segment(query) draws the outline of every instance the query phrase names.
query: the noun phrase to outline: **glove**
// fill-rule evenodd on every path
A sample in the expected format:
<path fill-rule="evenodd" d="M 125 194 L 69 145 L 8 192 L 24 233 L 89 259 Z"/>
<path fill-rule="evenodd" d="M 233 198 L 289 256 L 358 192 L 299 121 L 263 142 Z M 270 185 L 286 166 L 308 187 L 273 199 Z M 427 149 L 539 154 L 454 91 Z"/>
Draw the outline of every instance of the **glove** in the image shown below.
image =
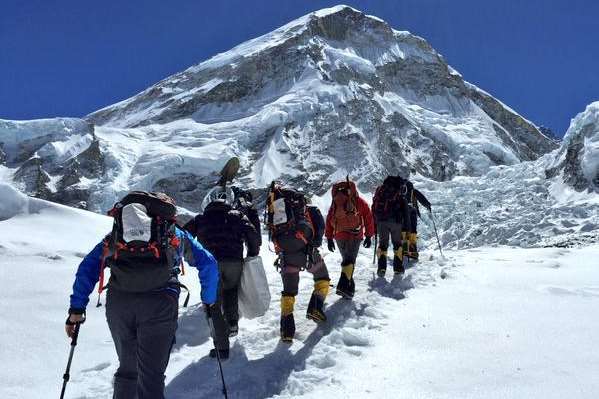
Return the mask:
<path fill-rule="evenodd" d="M 86 316 L 85 314 L 85 310 L 77 309 L 69 309 L 69 315 L 66 320 L 65 325 L 65 331 L 68 337 L 71 338 L 73 337 L 75 330 L 75 326 L 78 324 L 84 324 Z"/>
<path fill-rule="evenodd" d="M 369 236 L 365 237 L 363 245 L 364 248 L 370 248 L 372 244 L 371 238 L 372 237 Z"/>
<path fill-rule="evenodd" d="M 334 252 L 335 250 L 335 245 L 333 239 L 329 238 L 328 240 L 327 238 L 327 245 L 328 249 L 330 252 Z"/>

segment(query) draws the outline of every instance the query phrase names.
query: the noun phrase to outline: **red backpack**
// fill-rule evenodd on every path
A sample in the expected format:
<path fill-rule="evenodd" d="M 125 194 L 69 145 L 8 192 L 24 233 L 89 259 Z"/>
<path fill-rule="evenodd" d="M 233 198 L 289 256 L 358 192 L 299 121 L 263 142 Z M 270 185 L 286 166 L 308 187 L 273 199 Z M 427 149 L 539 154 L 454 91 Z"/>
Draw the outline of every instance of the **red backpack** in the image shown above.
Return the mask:
<path fill-rule="evenodd" d="M 334 233 L 341 232 L 348 232 L 354 234 L 359 234 L 363 226 L 363 220 L 357 209 L 358 194 L 355 184 L 348 180 L 334 184 L 331 191 L 332 195 L 331 212 L 333 212 L 333 229 Z"/>

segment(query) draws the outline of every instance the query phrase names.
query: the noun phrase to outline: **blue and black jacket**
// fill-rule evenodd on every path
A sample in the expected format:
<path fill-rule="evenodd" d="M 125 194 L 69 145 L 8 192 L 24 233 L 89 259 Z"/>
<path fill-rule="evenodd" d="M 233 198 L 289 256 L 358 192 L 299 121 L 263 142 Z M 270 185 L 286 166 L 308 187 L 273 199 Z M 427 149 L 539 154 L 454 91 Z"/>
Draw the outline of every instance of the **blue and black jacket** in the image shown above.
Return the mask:
<path fill-rule="evenodd" d="M 199 278 L 201 286 L 201 298 L 203 303 L 208 304 L 214 304 L 217 299 L 217 291 L 219 279 L 219 275 L 217 262 L 211 253 L 204 249 L 200 243 L 186 231 L 175 227 L 175 234 L 183 244 L 178 247 L 174 265 L 178 265 L 184 256 L 190 265 L 198 269 Z M 70 306 L 71 312 L 76 313 L 83 312 L 88 304 L 90 295 L 99 279 L 99 273 L 102 261 L 104 243 L 100 242 L 94 248 L 83 260 L 79 265 L 73 287 L 73 292 L 70 298 Z"/>

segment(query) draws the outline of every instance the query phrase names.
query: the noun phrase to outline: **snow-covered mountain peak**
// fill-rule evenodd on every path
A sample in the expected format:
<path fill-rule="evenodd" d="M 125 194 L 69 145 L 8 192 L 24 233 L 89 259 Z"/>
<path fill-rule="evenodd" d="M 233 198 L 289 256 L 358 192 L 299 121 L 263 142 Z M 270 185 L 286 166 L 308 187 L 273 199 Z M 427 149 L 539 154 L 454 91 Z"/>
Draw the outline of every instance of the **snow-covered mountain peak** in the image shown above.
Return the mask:
<path fill-rule="evenodd" d="M 311 77 L 310 68 L 319 72 L 333 53 L 336 63 L 331 69 L 339 69 L 340 64 L 349 63 L 349 69 L 356 68 L 363 73 L 373 73 L 376 68 L 410 57 L 424 62 L 445 65 L 444 61 L 425 40 L 407 32 L 395 31 L 385 22 L 377 17 L 369 16 L 351 7 L 341 5 L 307 14 L 269 33 L 247 41 L 235 47 L 163 80 L 133 97 L 90 114 L 90 119 L 99 124 L 123 127 L 131 127 L 153 123 L 163 123 L 186 117 L 198 119 L 198 108 L 207 103 L 231 102 L 240 98 L 262 96 L 262 91 L 267 91 L 267 100 L 280 97 L 291 89 L 289 82 L 297 83 Z M 321 76 L 321 81 L 330 81 L 327 76 Z M 260 98 L 253 98 L 255 104 Z"/>
<path fill-rule="evenodd" d="M 316 37 L 343 42 L 347 45 L 351 42 L 365 42 L 364 34 L 376 32 L 384 34 L 389 41 L 394 37 L 421 49 L 420 52 L 412 52 L 429 57 L 437 53 L 424 40 L 413 35 L 406 31 L 395 31 L 384 21 L 377 17 L 365 14 L 347 5 L 339 5 L 334 7 L 322 9 L 305 15 L 292 21 L 273 31 L 259 37 L 247 41 L 229 50 L 189 68 L 185 72 L 194 73 L 207 69 L 213 69 L 238 62 L 243 59 L 284 44 L 288 41 L 293 40 L 297 43 L 302 41 L 306 42 Z"/>
<path fill-rule="evenodd" d="M 12 178 L 23 191 L 48 199 L 96 210 L 105 210 L 123 193 L 130 189 L 163 190 L 174 196 L 182 206 L 195 211 L 203 195 L 215 179 L 212 175 L 230 156 L 238 156 L 242 162 L 238 183 L 259 190 L 276 178 L 319 195 L 329 190 L 330 184 L 349 174 L 364 192 L 371 191 L 388 174 L 410 174 L 444 182 L 458 176 L 481 176 L 497 165 L 512 165 L 535 159 L 557 146 L 530 122 L 486 92 L 465 81 L 423 38 L 394 29 L 382 20 L 345 6 L 339 6 L 306 15 L 270 32 L 165 79 L 133 97 L 89 115 L 78 130 L 43 139 L 37 147 L 28 142 L 20 163 L 7 165 L 16 170 L 3 174 Z M 37 151 L 47 144 L 69 156 L 57 157 L 58 151 Z M 14 148 L 6 149 L 9 159 L 14 159 Z M 15 122 L 6 121 L 5 129 L 14 129 Z"/>

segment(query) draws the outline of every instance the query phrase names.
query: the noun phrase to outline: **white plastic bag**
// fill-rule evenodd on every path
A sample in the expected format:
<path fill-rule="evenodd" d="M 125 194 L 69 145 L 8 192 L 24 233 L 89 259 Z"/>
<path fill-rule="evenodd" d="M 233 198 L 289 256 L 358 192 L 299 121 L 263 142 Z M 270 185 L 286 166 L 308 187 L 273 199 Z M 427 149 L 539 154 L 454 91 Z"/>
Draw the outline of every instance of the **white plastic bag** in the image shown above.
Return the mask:
<path fill-rule="evenodd" d="M 268 284 L 261 257 L 257 256 L 255 257 L 249 257 L 244 260 L 244 264 L 241 279 L 238 295 L 238 299 L 239 311 L 242 317 L 250 319 L 263 316 L 269 308 L 271 298 Z"/>

